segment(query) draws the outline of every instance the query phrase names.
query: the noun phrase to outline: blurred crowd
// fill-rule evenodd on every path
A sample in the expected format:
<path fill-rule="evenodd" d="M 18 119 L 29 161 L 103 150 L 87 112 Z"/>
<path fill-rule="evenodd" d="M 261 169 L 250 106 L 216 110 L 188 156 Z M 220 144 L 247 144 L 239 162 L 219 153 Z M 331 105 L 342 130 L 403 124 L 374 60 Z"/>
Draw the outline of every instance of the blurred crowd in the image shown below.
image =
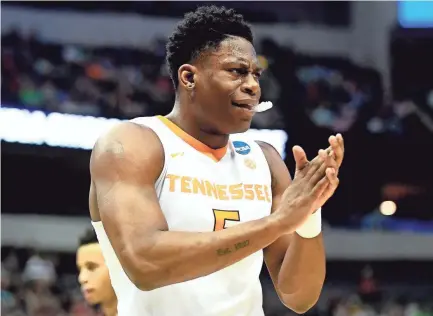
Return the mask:
<path fill-rule="evenodd" d="M 66 45 L 46 42 L 39 37 L 36 31 L 24 34 L 14 29 L 2 35 L 2 105 L 20 106 L 31 109 L 98 116 L 127 118 L 164 113 L 170 111 L 174 97 L 174 90 L 164 63 L 165 49 L 165 42 L 158 38 L 145 51 L 127 48 L 95 48 L 72 44 Z M 288 104 L 293 97 L 285 95 L 281 85 L 286 79 L 295 80 L 299 88 L 297 97 L 304 99 L 305 109 L 312 121 L 318 126 L 342 132 L 347 131 L 354 122 L 360 109 L 374 98 L 374 90 L 380 90 L 379 75 L 373 71 L 359 68 L 340 58 L 323 59 L 297 55 L 279 46 L 270 39 L 264 39 L 259 46 L 259 50 L 264 53 L 258 57 L 262 66 L 269 69 L 261 79 L 264 100 L 270 100 L 280 106 L 273 115 L 260 115 L 254 123 L 260 127 L 282 127 L 284 123 L 280 116 L 285 110 L 283 104 Z M 296 64 L 296 69 L 288 70 Z"/>
<path fill-rule="evenodd" d="M 2 315 L 13 316 L 55 316 L 78 315 L 87 316 L 94 315 L 91 308 L 86 305 L 78 290 L 72 291 L 68 290 L 62 285 L 61 280 L 57 274 L 54 262 L 48 258 L 43 258 L 37 253 L 30 254 L 24 261 L 14 251 L 5 258 L 3 258 L 1 269 L 1 311 Z"/>
<path fill-rule="evenodd" d="M 97 116 L 127 118 L 169 113 L 174 99 L 174 90 L 165 65 L 165 40 L 157 38 L 145 49 L 106 47 L 87 47 L 82 45 L 47 42 L 39 36 L 36 30 L 25 34 L 16 28 L 3 33 L 1 38 L 2 76 L 1 90 L 2 106 L 17 106 L 31 109 Z M 283 128 L 289 126 L 290 118 L 302 111 L 315 126 L 337 132 L 346 132 L 360 120 L 371 133 L 382 133 L 390 131 L 400 133 L 405 130 L 401 120 L 414 115 L 429 132 L 433 132 L 433 117 L 421 109 L 414 100 L 384 101 L 380 74 L 373 69 L 358 66 L 343 58 L 304 55 L 277 44 L 272 39 L 264 38 L 257 44 L 260 64 L 267 70 L 261 80 L 263 100 L 268 100 L 277 105 L 274 110 L 256 116 L 254 125 L 260 128 Z M 427 101 L 433 109 L 433 96 Z"/>
<path fill-rule="evenodd" d="M 161 111 L 161 107 L 166 108 L 171 105 L 173 94 L 172 84 L 164 65 L 165 46 L 163 41 L 155 40 L 154 47 L 149 47 L 149 51 L 141 51 L 130 49 L 107 48 L 95 49 L 78 45 L 64 45 L 53 43 L 47 43 L 38 38 L 36 31 L 25 36 L 16 30 L 2 35 L 2 105 L 10 105 L 33 109 L 38 109 L 47 111 L 98 116 L 128 118 L 145 115 L 152 115 Z"/>
<path fill-rule="evenodd" d="M 74 258 L 60 253 L 40 253 L 26 249 L 9 247 L 2 249 L 1 280 L 1 314 L 7 316 L 102 316 L 96 307 L 90 307 L 84 300 L 79 288 L 77 280 L 77 274 L 69 269 L 75 265 Z M 328 281 L 320 300 L 316 307 L 306 314 L 313 316 L 433 316 L 433 303 L 429 297 L 432 293 L 433 289 L 413 291 L 410 287 L 392 291 L 382 291 L 379 283 L 375 278 L 371 267 L 367 264 L 360 273 L 361 277 L 359 283 L 350 283 L 343 285 L 333 284 L 332 280 Z M 272 283 L 267 274 L 263 273 L 262 280 L 264 295 L 264 308 L 267 316 L 283 316 L 296 315 L 282 306 L 275 294 Z"/>

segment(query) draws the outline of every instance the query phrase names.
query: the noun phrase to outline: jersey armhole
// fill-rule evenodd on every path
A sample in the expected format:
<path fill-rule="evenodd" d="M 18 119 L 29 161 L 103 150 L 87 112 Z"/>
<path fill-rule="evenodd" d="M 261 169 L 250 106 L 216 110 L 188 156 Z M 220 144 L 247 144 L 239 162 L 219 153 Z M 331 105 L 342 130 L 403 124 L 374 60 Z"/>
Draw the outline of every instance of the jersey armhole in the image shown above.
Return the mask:
<path fill-rule="evenodd" d="M 269 176 L 271 180 L 271 186 L 273 185 L 272 180 L 273 182 L 273 179 L 271 167 L 265 153 L 263 149 L 260 145 L 260 143 L 263 143 L 269 145 L 275 152 L 279 154 L 277 150 L 274 146 L 267 142 L 259 140 L 254 140 L 254 142 L 259 148 L 261 152 L 261 154 L 268 168 Z"/>

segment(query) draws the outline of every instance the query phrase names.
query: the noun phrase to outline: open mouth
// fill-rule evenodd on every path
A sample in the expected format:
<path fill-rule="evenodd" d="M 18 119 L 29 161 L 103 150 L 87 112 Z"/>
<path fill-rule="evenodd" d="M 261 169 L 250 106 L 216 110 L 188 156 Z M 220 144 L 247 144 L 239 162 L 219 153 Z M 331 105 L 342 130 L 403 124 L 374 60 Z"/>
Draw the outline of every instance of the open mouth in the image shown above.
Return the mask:
<path fill-rule="evenodd" d="M 244 108 L 250 110 L 254 109 L 253 108 L 253 105 L 247 104 L 241 104 L 233 102 L 232 101 L 232 105 L 237 107 Z"/>

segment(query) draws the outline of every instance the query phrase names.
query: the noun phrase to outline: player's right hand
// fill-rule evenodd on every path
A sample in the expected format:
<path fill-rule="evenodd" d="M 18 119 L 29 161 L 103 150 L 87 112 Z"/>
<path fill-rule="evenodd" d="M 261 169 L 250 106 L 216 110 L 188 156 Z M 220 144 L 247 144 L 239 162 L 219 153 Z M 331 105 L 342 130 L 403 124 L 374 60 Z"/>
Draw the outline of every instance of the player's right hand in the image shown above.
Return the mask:
<path fill-rule="evenodd" d="M 318 156 L 308 163 L 304 150 L 298 146 L 294 146 L 293 152 L 296 163 L 296 169 L 295 176 L 291 184 L 285 191 L 283 195 L 277 212 L 285 225 L 290 232 L 296 229 L 306 221 L 308 217 L 315 211 L 314 206 L 329 184 L 332 179 L 336 178 L 336 169 L 337 167 L 335 159 L 324 150 L 320 150 Z"/>

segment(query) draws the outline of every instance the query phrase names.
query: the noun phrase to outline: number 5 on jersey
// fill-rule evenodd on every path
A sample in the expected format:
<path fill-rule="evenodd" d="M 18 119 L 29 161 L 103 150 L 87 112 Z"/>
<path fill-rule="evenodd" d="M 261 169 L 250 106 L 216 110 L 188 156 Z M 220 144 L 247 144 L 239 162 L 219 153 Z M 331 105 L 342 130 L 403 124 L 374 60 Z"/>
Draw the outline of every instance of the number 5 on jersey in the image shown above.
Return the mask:
<path fill-rule="evenodd" d="M 227 210 L 223 210 L 213 209 L 214 217 L 215 218 L 214 225 L 214 231 L 216 231 L 221 230 L 226 228 L 226 221 L 240 221 L 239 212 L 240 211 Z"/>

